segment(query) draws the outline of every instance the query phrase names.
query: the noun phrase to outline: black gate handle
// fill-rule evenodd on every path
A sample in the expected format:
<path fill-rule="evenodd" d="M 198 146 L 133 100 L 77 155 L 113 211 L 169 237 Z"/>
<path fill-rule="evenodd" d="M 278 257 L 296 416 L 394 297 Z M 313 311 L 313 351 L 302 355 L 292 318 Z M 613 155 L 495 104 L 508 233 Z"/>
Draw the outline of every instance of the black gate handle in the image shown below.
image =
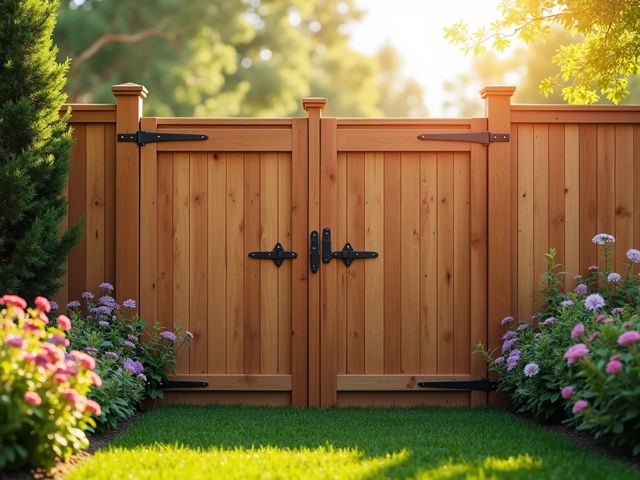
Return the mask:
<path fill-rule="evenodd" d="M 315 230 L 311 232 L 310 239 L 310 268 L 312 273 L 316 273 L 319 269 L 320 265 L 320 260 L 319 237 L 318 232 Z"/>
<path fill-rule="evenodd" d="M 354 260 L 359 259 L 377 258 L 379 256 L 378 252 L 372 251 L 356 251 L 349 242 L 346 243 L 341 251 L 331 251 L 331 232 L 329 228 L 324 228 L 322 234 L 322 259 L 323 263 L 329 263 L 332 258 L 343 260 L 344 263 L 348 268 Z"/>
<path fill-rule="evenodd" d="M 250 258 L 259 259 L 269 259 L 273 261 L 277 267 L 281 266 L 284 260 L 297 258 L 298 255 L 297 252 L 291 251 L 285 251 L 282 245 L 278 241 L 271 251 L 261 251 L 251 252 L 248 254 Z"/>

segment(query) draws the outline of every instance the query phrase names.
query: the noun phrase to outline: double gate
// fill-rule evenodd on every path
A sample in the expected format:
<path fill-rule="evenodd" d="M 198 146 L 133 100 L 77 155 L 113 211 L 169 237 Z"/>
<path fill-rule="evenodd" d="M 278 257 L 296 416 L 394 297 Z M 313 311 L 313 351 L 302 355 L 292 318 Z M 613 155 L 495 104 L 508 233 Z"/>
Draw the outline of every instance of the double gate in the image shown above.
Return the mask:
<path fill-rule="evenodd" d="M 138 294 L 141 318 L 171 328 L 174 324 L 194 334 L 192 347 L 181 351 L 168 400 L 238 402 L 321 406 L 342 405 L 478 404 L 486 402 L 486 392 L 458 388 L 459 383 L 486 377 L 483 359 L 471 353 L 477 343 L 487 341 L 487 148 L 467 133 L 487 132 L 487 119 L 415 120 L 321 118 L 322 99 L 305 99 L 306 119 L 211 119 L 123 117 L 127 110 L 141 109 L 142 90 L 125 85 L 118 99 L 118 227 L 116 251 L 118 285 L 122 295 Z M 148 132 L 141 147 L 121 136 L 139 130 Z M 443 132 L 463 135 L 456 141 L 418 138 Z M 425 380 L 453 382 L 443 388 L 425 389 L 418 385 Z M 163 138 L 166 133 L 198 135 L 200 139 Z"/>

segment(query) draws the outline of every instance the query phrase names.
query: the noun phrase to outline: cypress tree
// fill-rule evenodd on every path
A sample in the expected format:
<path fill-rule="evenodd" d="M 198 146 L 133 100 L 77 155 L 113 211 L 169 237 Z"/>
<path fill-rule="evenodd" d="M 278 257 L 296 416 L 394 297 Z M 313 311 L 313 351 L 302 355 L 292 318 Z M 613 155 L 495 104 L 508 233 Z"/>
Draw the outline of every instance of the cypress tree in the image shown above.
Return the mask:
<path fill-rule="evenodd" d="M 67 211 L 67 203 L 64 192 L 69 170 L 72 133 L 67 124 L 68 115 L 60 116 L 59 111 L 67 97 L 63 92 L 69 62 L 56 63 L 57 50 L 52 41 L 59 0 L 0 0 L 0 293 L 18 293 L 30 301 L 37 295 L 53 295 L 59 287 L 65 260 L 82 233 L 81 225 L 75 225 L 61 233 L 59 226 Z"/>

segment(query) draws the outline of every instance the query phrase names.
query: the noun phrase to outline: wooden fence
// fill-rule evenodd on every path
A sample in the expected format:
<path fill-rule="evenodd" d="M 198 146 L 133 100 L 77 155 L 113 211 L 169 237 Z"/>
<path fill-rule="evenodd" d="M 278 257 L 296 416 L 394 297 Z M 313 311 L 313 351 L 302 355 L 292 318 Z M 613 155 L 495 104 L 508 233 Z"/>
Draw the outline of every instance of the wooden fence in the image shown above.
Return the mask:
<path fill-rule="evenodd" d="M 62 304 L 105 281 L 116 284 L 119 299 L 137 298 L 144 319 L 191 328 L 196 336 L 193 348 L 180 357 L 178 380 L 203 380 L 210 385 L 201 391 L 168 395 L 174 399 L 299 405 L 478 404 L 488 401 L 484 392 L 438 390 L 427 393 L 415 385 L 420 380 L 472 380 L 486 376 L 486 367 L 469 353 L 477 342 L 500 345 L 500 319 L 510 313 L 527 320 L 535 309 L 534 300 L 545 265 L 543 252 L 554 246 L 568 275 L 566 287 L 574 288 L 573 276 L 596 262 L 592 236 L 601 231 L 617 235 L 616 262 L 621 265 L 627 248 L 640 246 L 640 107 L 510 105 L 514 87 L 487 87 L 481 92 L 487 106 L 485 119 L 321 119 L 324 99 L 305 99 L 306 119 L 191 119 L 142 117 L 144 87 L 128 84 L 113 87 L 117 105 L 71 105 L 75 144 L 68 190 L 69 215 L 63 226 L 84 216 L 86 234 L 69 259 L 64 287 L 56 300 Z M 354 262 L 350 268 L 335 260 L 320 267 L 320 275 L 309 272 L 309 233 L 331 227 L 334 251 L 350 241 L 355 250 L 377 250 L 379 259 Z M 139 129 L 152 132 L 192 132 L 210 135 L 208 141 L 144 145 L 116 142 L 116 133 L 132 133 Z M 510 142 L 494 142 L 486 146 L 468 141 L 419 141 L 416 136 L 425 132 L 486 132 L 511 134 Z M 247 258 L 247 251 L 270 250 L 276 240 L 300 255 L 279 267 Z"/>

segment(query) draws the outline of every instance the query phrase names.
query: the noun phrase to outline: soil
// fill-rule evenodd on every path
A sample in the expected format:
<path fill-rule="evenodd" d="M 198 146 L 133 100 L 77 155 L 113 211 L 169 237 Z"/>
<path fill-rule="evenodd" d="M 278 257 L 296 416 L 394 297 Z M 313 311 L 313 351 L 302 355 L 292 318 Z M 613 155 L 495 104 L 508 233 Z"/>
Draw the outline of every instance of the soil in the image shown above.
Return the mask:
<path fill-rule="evenodd" d="M 143 416 L 144 412 L 138 412 L 131 418 L 121 423 L 114 429 L 101 433 L 89 436 L 90 444 L 88 449 L 75 454 L 63 462 L 59 461 L 51 470 L 35 469 L 28 471 L 18 471 L 6 473 L 0 472 L 0 480 L 62 480 L 69 471 L 78 464 L 90 457 L 93 453 L 103 448 L 126 431 Z"/>

